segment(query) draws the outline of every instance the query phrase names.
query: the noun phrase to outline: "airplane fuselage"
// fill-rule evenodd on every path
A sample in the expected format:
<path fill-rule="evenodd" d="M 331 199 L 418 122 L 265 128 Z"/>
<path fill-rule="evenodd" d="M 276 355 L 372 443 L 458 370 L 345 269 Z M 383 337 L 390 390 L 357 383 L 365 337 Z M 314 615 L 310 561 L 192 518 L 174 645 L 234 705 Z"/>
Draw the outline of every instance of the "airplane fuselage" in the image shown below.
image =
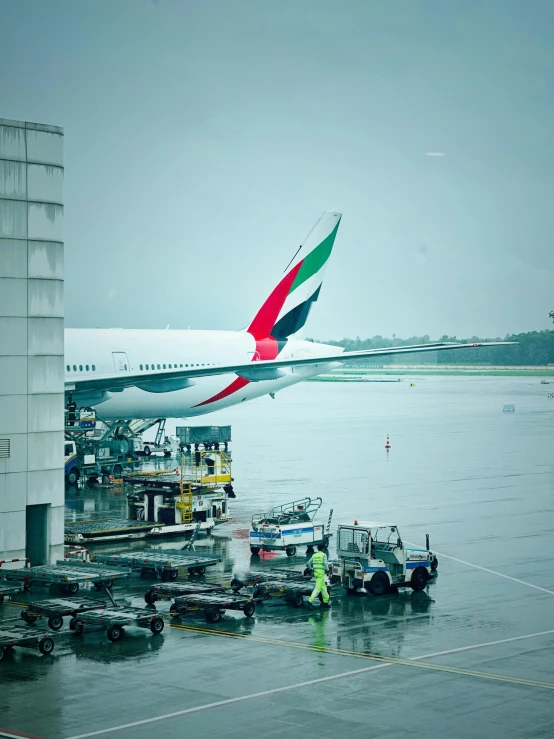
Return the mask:
<path fill-rule="evenodd" d="M 337 348 L 291 338 L 280 346 L 271 338 L 259 340 L 245 331 L 149 330 L 106 329 L 65 329 L 65 383 L 121 373 L 138 373 L 145 382 L 118 392 L 78 393 L 73 397 L 79 406 L 97 407 L 98 414 L 102 419 L 158 418 L 172 417 L 187 418 L 202 415 L 274 392 L 317 375 L 331 367 L 339 366 L 337 362 L 283 369 L 275 379 L 250 380 L 233 374 L 203 377 L 187 380 L 152 381 L 152 373 L 159 371 L 246 363 L 278 356 L 282 359 L 321 356 L 337 352 Z"/>

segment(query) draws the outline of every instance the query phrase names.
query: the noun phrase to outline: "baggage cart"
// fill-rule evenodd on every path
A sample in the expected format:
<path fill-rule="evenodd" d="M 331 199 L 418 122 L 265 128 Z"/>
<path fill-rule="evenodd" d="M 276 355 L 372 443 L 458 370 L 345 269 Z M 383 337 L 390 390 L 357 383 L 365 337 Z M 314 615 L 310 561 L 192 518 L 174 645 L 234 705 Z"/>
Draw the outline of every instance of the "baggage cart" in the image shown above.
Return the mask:
<path fill-rule="evenodd" d="M 50 633 L 44 630 L 31 628 L 16 624 L 5 622 L 0 624 L 0 661 L 2 661 L 7 652 L 17 646 L 36 649 L 44 655 L 50 654 L 54 648 L 54 641 Z"/>
<path fill-rule="evenodd" d="M 204 575 L 207 567 L 212 566 L 222 561 L 222 557 L 192 554 L 184 554 L 182 550 L 166 550 L 162 551 L 148 550 L 147 551 L 127 552 L 111 555 L 90 555 L 94 562 L 104 563 L 113 567 L 129 567 L 133 570 L 140 572 L 141 576 L 160 576 L 162 580 L 175 580 L 178 576 L 179 568 L 187 569 L 190 574 Z"/>
<path fill-rule="evenodd" d="M 322 499 L 306 497 L 275 507 L 271 510 L 253 515 L 249 536 L 250 550 L 255 557 L 262 551 L 285 551 L 288 557 L 296 556 L 298 546 L 305 546 L 307 555 L 313 554 L 315 547 L 321 545 L 327 549 L 331 535 L 330 528 L 333 510 L 331 509 L 327 523 L 316 519 L 322 504 Z"/>
<path fill-rule="evenodd" d="M 234 575 L 231 581 L 231 588 L 236 591 L 246 587 L 254 586 L 259 583 L 270 581 L 280 581 L 297 580 L 301 581 L 311 577 L 311 573 L 307 571 L 268 568 L 267 570 L 251 570 L 242 575 Z"/>
<path fill-rule="evenodd" d="M 74 624 L 76 617 L 80 614 L 92 610 L 105 608 L 108 602 L 86 597 L 77 597 L 69 599 L 53 599 L 29 603 L 21 612 L 21 618 L 26 622 L 30 624 L 35 623 L 38 619 L 47 618 L 47 622 L 50 629 L 57 631 L 61 629 L 63 625 L 63 620 L 65 616 L 71 616 L 70 627 Z"/>
<path fill-rule="evenodd" d="M 182 595 L 197 594 L 224 593 L 225 589 L 222 585 L 216 584 L 200 584 L 190 583 L 174 584 L 169 583 L 163 584 L 152 585 L 144 595 L 145 603 L 152 604 L 159 600 L 171 600 Z"/>
<path fill-rule="evenodd" d="M 164 619 L 160 614 L 149 610 L 120 607 L 89 611 L 78 614 L 71 625 L 75 634 L 81 635 L 90 628 L 99 627 L 106 630 L 107 638 L 113 642 L 118 641 L 123 634 L 124 627 L 131 625 L 150 629 L 153 634 L 160 634 L 164 628 Z"/>
<path fill-rule="evenodd" d="M 296 581 L 267 581 L 259 583 L 254 586 L 252 594 L 255 599 L 260 601 L 283 600 L 297 608 L 303 607 L 304 602 L 304 598 L 309 597 L 314 587 L 313 583 L 308 581 L 304 582 Z"/>
<path fill-rule="evenodd" d="M 170 615 L 174 617 L 179 617 L 190 613 L 201 612 L 209 623 L 216 623 L 220 621 L 223 614 L 226 610 L 231 610 L 242 611 L 246 617 L 251 617 L 255 611 L 255 603 L 252 595 L 245 595 L 224 593 L 220 594 L 216 593 L 201 595 L 189 595 L 176 597 L 170 608 Z"/>
<path fill-rule="evenodd" d="M 8 582 L 0 580 L 0 606 L 4 601 L 6 596 L 10 596 L 14 594 L 22 592 L 23 588 L 23 584 L 13 585 L 8 584 Z"/>
<path fill-rule="evenodd" d="M 90 581 L 99 590 L 105 589 L 107 593 L 115 580 L 131 575 L 131 570 L 104 566 L 98 564 L 76 560 L 69 563 L 63 560 L 59 560 L 53 565 L 45 565 L 16 570 L 8 570 L 5 574 L 6 580 L 22 582 L 25 589 L 29 589 L 34 585 L 58 585 L 63 592 L 74 596 L 79 590 L 79 585 Z"/>

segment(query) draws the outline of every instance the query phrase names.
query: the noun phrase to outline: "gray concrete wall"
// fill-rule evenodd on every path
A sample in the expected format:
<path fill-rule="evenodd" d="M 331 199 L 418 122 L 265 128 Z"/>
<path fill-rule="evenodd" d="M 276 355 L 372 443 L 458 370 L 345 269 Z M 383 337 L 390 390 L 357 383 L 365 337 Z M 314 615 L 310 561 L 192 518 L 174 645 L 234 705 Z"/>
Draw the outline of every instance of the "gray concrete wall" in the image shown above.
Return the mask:
<path fill-rule="evenodd" d="M 26 556 L 26 520 L 37 521 L 41 516 L 27 515 L 27 506 L 48 504 L 46 520 L 46 557 L 52 561 L 63 555 L 64 483 L 63 469 L 64 341 L 63 260 L 63 130 L 58 127 L 0 119 L 0 559 Z"/>

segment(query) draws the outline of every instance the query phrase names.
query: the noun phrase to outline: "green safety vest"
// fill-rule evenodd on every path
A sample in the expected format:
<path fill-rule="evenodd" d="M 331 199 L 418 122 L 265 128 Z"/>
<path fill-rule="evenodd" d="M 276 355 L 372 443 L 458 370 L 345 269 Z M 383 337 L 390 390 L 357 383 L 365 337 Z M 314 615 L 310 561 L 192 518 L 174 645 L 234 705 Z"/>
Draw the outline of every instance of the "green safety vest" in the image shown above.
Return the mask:
<path fill-rule="evenodd" d="M 319 551 L 312 556 L 312 563 L 314 574 L 316 575 L 325 573 L 325 568 L 324 564 L 325 554 Z"/>

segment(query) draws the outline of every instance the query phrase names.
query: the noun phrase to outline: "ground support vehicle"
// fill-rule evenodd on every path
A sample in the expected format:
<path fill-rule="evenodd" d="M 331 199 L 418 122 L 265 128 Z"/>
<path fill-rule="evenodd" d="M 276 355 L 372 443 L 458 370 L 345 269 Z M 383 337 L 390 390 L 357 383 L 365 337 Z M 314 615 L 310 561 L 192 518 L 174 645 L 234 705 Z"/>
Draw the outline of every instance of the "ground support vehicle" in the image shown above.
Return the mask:
<path fill-rule="evenodd" d="M 331 512 L 326 526 L 324 522 L 314 520 L 322 505 L 322 499 L 318 497 L 301 499 L 274 508 L 266 512 L 253 515 L 249 537 L 251 554 L 256 555 L 261 551 L 285 551 L 288 556 L 295 556 L 298 546 L 306 546 L 306 554 L 312 555 L 315 547 L 319 545 L 328 546 L 330 537 Z"/>
<path fill-rule="evenodd" d="M 374 595 L 382 595 L 393 588 L 409 587 L 417 591 L 424 590 L 431 574 L 431 554 L 428 549 L 422 549 L 407 547 L 403 544 L 397 526 L 388 523 L 355 521 L 354 524 L 339 524 L 337 535 L 337 550 L 338 562 L 330 563 L 331 575 L 331 582 L 341 582 L 350 593 L 364 589 Z"/>
<path fill-rule="evenodd" d="M 63 625 L 63 620 L 65 616 L 70 616 L 74 619 L 80 614 L 92 610 L 101 609 L 107 606 L 108 602 L 86 597 L 78 597 L 69 599 L 53 599 L 35 602 L 27 604 L 26 608 L 21 611 L 21 618 L 27 623 L 32 624 L 41 618 L 48 618 L 47 622 L 50 629 L 57 631 L 61 629 Z"/>
<path fill-rule="evenodd" d="M 0 580 L 0 606 L 4 601 L 6 596 L 10 596 L 21 592 L 23 588 L 22 584 L 16 585 L 9 585 L 6 581 Z"/>
<path fill-rule="evenodd" d="M 132 452 L 126 451 L 129 443 L 125 440 L 102 441 L 89 438 L 85 436 L 79 437 L 79 432 L 70 432 L 66 430 L 66 438 L 64 444 L 64 469 L 66 482 L 71 485 L 76 484 L 81 477 L 94 481 L 101 480 L 107 484 L 110 480 L 110 475 L 116 478 L 121 478 L 124 468 L 135 469 L 137 462 Z"/>
<path fill-rule="evenodd" d="M 160 634 L 164 628 L 164 618 L 159 614 L 150 610 L 121 607 L 115 607 L 91 611 L 79 614 L 70 623 L 70 627 L 77 635 L 81 635 L 90 628 L 99 627 L 106 630 L 107 638 L 113 642 L 119 640 L 123 634 L 124 627 L 131 625 L 150 629 L 153 634 Z"/>
<path fill-rule="evenodd" d="M 201 612 L 209 623 L 216 623 L 220 621 L 223 614 L 227 610 L 231 610 L 242 611 L 246 617 L 251 617 L 255 611 L 255 603 L 252 595 L 244 595 L 225 593 L 212 593 L 203 595 L 189 595 L 177 597 L 172 604 L 170 608 L 170 615 L 174 617 L 179 617 L 190 613 Z"/>
<path fill-rule="evenodd" d="M 90 556 L 93 561 L 116 567 L 126 567 L 138 572 L 143 576 L 160 576 L 162 580 L 176 580 L 179 573 L 179 568 L 187 569 L 190 574 L 204 575 L 207 567 L 212 566 L 222 561 L 221 557 L 206 556 L 194 554 L 184 554 L 182 550 L 166 550 L 158 552 L 150 550 L 150 551 L 127 552 L 111 555 L 102 555 L 96 554 Z"/>
<path fill-rule="evenodd" d="M 46 656 L 54 650 L 54 641 L 50 633 L 44 630 L 31 628 L 25 626 L 12 624 L 13 622 L 0 623 L 0 661 L 2 661 L 8 651 L 17 646 L 36 649 Z"/>
<path fill-rule="evenodd" d="M 75 561 L 69 562 L 61 560 L 52 565 L 37 566 L 18 570 L 6 571 L 5 576 L 7 580 L 22 582 L 26 590 L 35 585 L 42 585 L 47 586 L 58 585 L 63 592 L 74 596 L 79 590 L 80 584 L 90 582 L 99 590 L 103 589 L 108 593 L 115 580 L 127 577 L 131 574 L 131 570 L 104 566 L 89 562 Z"/>
<path fill-rule="evenodd" d="M 221 585 L 216 584 L 174 583 L 152 585 L 145 593 L 144 598 L 146 603 L 152 604 L 159 600 L 171 600 L 182 595 L 189 595 L 217 593 L 223 593 L 227 590 Z"/>

